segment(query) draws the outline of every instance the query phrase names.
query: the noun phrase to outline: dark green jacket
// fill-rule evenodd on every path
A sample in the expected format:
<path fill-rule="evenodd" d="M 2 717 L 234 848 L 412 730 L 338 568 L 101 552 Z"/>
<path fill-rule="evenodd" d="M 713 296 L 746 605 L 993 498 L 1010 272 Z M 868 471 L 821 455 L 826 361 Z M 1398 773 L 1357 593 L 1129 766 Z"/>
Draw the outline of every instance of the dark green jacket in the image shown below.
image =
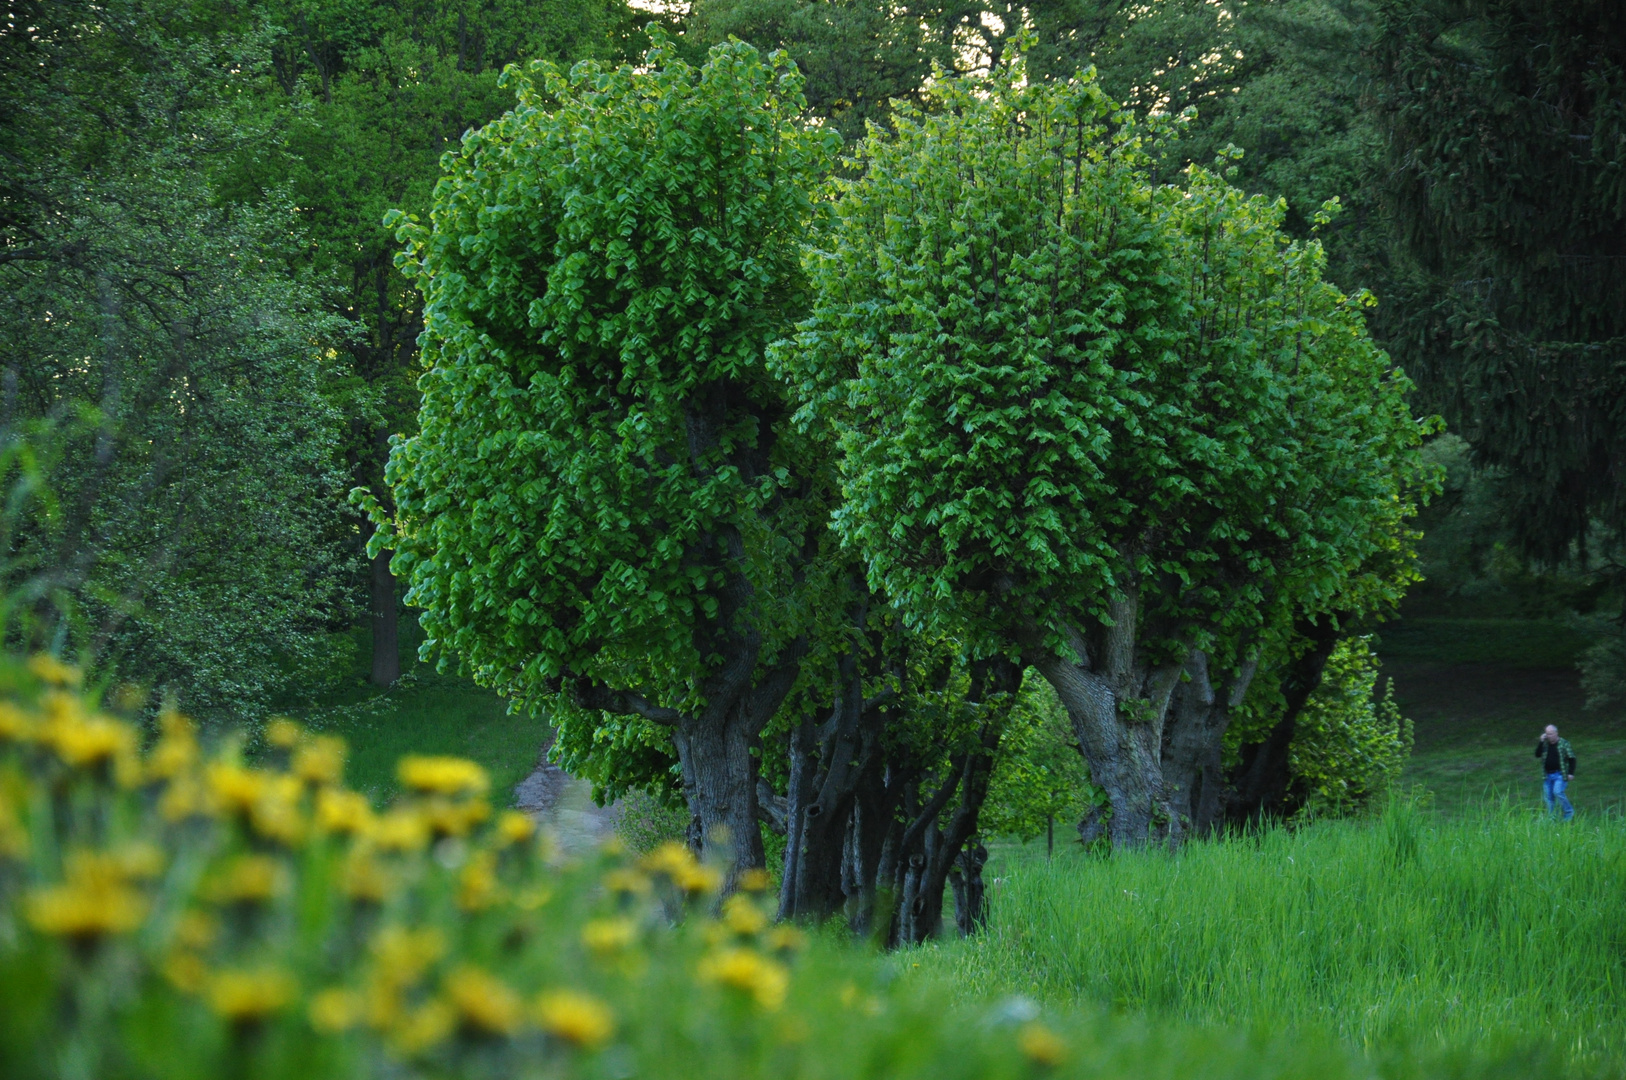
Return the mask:
<path fill-rule="evenodd" d="M 1557 742 L 1557 750 L 1562 768 L 1558 770 L 1566 776 L 1573 776 L 1575 772 L 1576 760 L 1574 752 L 1566 739 L 1560 737 Z M 1539 739 L 1535 749 L 1535 757 L 1539 760 L 1545 761 L 1547 746 L 1545 738 Z M 1542 770 L 1544 775 L 1548 772 L 1543 763 Z"/>

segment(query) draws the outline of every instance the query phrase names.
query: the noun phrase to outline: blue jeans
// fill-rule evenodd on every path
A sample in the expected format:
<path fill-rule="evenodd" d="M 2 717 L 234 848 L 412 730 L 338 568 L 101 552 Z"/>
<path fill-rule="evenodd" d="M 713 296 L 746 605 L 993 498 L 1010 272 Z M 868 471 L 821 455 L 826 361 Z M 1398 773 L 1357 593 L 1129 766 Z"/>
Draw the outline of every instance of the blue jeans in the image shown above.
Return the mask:
<path fill-rule="evenodd" d="M 1574 814 L 1574 808 L 1565 795 L 1566 780 L 1562 772 L 1545 774 L 1543 789 L 1544 800 L 1549 813 L 1555 812 L 1555 803 L 1561 805 L 1563 820 L 1570 820 Z"/>

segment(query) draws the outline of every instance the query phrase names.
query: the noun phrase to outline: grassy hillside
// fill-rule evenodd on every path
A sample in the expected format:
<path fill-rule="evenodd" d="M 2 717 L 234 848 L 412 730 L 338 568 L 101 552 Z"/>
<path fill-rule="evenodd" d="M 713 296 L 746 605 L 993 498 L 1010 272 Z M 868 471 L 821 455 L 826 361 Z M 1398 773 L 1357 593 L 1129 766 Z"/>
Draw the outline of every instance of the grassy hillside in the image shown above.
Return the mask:
<path fill-rule="evenodd" d="M 1572 743 L 1581 762 L 1569 795 L 1579 810 L 1594 813 L 1626 811 L 1626 717 L 1586 711 L 1575 663 L 1592 638 L 1583 624 L 1562 620 L 1462 619 L 1413 619 L 1384 627 L 1379 651 L 1403 709 L 1416 725 L 1416 748 L 1405 780 L 1433 791 L 1437 807 L 1449 815 L 1505 800 L 1520 805 L 1540 804 L 1540 770 L 1531 753 L 1543 726 L 1553 722 Z"/>
<path fill-rule="evenodd" d="M 1621 936 L 1626 917 L 1626 823 L 1615 817 L 1564 828 L 1525 812 L 1443 819 L 1403 802 L 1379 821 L 1322 823 L 1307 829 L 1191 846 L 1178 855 L 1147 853 L 1097 859 L 1069 850 L 1047 863 L 1041 844 L 1005 854 L 998 871 L 988 934 L 922 952 L 922 968 L 952 978 L 970 994 L 1026 993 L 1048 1003 L 1099 1005 L 1184 1022 L 1327 1032 L 1380 1055 L 1404 1047 L 1557 1045 L 1575 1064 L 1614 1073 L 1626 1066 L 1626 959 Z"/>

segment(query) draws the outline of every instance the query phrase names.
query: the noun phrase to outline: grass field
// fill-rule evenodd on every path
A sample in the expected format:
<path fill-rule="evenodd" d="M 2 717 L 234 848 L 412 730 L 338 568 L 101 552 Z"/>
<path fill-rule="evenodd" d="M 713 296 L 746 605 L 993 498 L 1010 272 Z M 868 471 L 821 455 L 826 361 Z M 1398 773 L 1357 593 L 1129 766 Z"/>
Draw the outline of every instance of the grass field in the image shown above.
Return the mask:
<path fill-rule="evenodd" d="M 1404 780 L 1432 791 L 1437 809 L 1451 815 L 1504 800 L 1523 805 L 1540 804 L 1540 770 L 1531 753 L 1544 725 L 1555 723 L 1575 747 L 1580 764 L 1569 794 L 1579 811 L 1626 813 L 1626 717 L 1586 711 L 1575 663 L 1591 638 L 1582 627 L 1561 620 L 1404 620 L 1383 631 L 1380 648 L 1385 675 L 1394 677 L 1398 702 L 1415 724 L 1416 746 Z"/>
<path fill-rule="evenodd" d="M 1626 821 L 1613 817 L 1563 827 L 1528 812 L 1496 812 L 1446 819 L 1403 802 L 1379 820 L 1322 823 L 1303 830 L 1193 845 L 1176 855 L 1145 853 L 1098 859 L 1068 849 L 1047 862 L 1041 844 L 1001 852 L 987 935 L 922 951 L 922 968 L 981 996 L 1020 992 L 1052 1004 L 1088 1004 L 1187 1023 L 1326 1032 L 1375 1054 L 1454 1046 L 1553 1047 L 1585 1072 L 1618 1073 L 1626 1063 Z"/>

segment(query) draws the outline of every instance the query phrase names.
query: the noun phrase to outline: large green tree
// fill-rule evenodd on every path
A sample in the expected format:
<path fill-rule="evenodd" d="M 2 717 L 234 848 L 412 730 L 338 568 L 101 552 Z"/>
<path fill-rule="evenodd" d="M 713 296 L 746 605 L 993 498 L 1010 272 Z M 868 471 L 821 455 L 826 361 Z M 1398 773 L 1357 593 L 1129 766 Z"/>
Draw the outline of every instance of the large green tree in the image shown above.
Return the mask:
<path fill-rule="evenodd" d="M 675 749 L 698 843 L 731 846 L 736 867 L 762 866 L 757 796 L 759 737 L 794 685 L 824 616 L 819 597 L 834 589 L 823 569 L 829 486 L 823 456 L 789 424 L 790 404 L 764 366 L 764 351 L 806 304 L 799 249 L 816 212 L 809 193 L 829 163 L 834 135 L 802 124 L 801 79 L 792 66 L 739 43 L 717 47 L 697 69 L 660 40 L 638 67 L 580 64 L 567 76 L 546 65 L 512 75 L 518 106 L 468 137 L 437 188 L 430 223 L 405 222 L 406 262 L 427 298 L 421 431 L 396 443 L 387 472 L 396 502 L 394 525 L 372 543 L 394 548 L 431 643 L 481 680 L 528 704 L 548 703 L 576 766 L 604 784 L 629 774 L 646 783 L 649 744 Z"/>
<path fill-rule="evenodd" d="M 1182 832 L 1160 772 L 1168 703 L 1195 651 L 1240 668 L 1266 629 L 1297 610 L 1328 611 L 1365 560 L 1392 543 L 1404 476 L 1424 429 L 1405 408 L 1406 384 L 1366 335 L 1360 304 L 1323 282 L 1320 245 L 1287 243 L 1280 204 L 1245 196 L 1199 169 L 1179 189 L 1149 184 L 1145 131 L 1111 125 L 1114 105 L 1094 82 L 1030 85 L 1016 64 L 988 83 L 947 81 L 931 91 L 932 110 L 895 113 L 896 136 L 876 132 L 859 147 L 860 177 L 842 186 L 831 236 L 809 263 L 820 301 L 778 362 L 804 402 L 804 419 L 832 424 L 840 435 L 843 501 L 835 520 L 843 540 L 864 555 L 871 579 L 918 625 L 945 627 L 1038 668 L 1066 704 L 1094 781 L 1109 794 L 1113 842 L 1128 845 Z"/>

